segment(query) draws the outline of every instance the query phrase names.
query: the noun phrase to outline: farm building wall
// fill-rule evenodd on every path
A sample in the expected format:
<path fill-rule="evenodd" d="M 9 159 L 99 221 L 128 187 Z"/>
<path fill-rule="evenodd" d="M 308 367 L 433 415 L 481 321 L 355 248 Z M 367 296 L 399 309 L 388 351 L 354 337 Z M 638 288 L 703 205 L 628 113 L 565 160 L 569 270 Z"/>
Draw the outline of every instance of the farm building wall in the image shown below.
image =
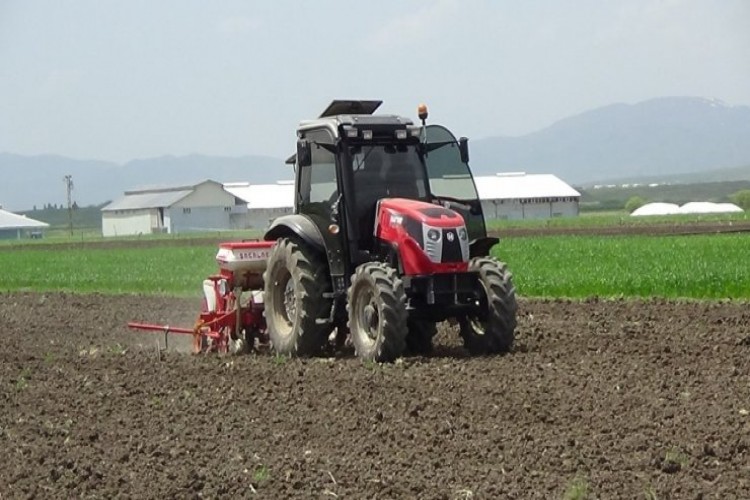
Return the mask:
<path fill-rule="evenodd" d="M 224 185 L 225 189 L 235 196 L 237 204 L 235 208 L 236 214 L 232 215 L 232 226 L 238 229 L 249 229 L 260 231 L 267 229 L 273 220 L 281 216 L 293 213 L 294 209 L 294 181 L 278 181 L 274 184 L 252 184 L 244 182 L 230 183 Z M 244 207 L 244 212 L 240 211 Z"/>
<path fill-rule="evenodd" d="M 271 208 L 249 208 L 246 213 L 237 215 L 234 220 L 233 226 L 239 229 L 247 229 L 264 230 L 268 228 L 273 220 L 281 216 L 293 213 L 293 207 L 275 207 Z"/>
<path fill-rule="evenodd" d="M 152 234 L 152 221 L 156 214 L 157 209 L 136 209 L 134 210 L 119 210 L 102 212 L 102 235 L 106 237 L 145 234 Z"/>
<path fill-rule="evenodd" d="M 13 228 L 9 229 L 0 229 L 0 240 L 17 239 L 21 239 L 21 229 Z"/>
<path fill-rule="evenodd" d="M 179 233 L 199 231 L 226 230 L 233 229 L 231 218 L 235 204 L 235 197 L 223 189 L 222 185 L 214 182 L 205 182 L 196 186 L 192 193 L 178 201 L 165 210 L 165 222 L 170 223 L 166 226 L 170 233 Z"/>
<path fill-rule="evenodd" d="M 188 195 L 173 204 L 170 208 L 178 207 L 181 208 L 204 207 L 231 207 L 235 204 L 235 200 L 234 196 L 224 190 L 221 184 L 211 181 L 206 181 L 194 187 L 193 191 Z"/>
<path fill-rule="evenodd" d="M 165 221 L 169 220 L 168 232 L 176 234 L 186 232 L 227 230 L 233 228 L 230 223 L 231 207 L 222 206 L 206 207 L 181 207 L 175 206 L 165 210 Z"/>
<path fill-rule="evenodd" d="M 482 206 L 485 219 L 490 220 L 496 219 L 503 220 L 538 219 L 557 217 L 564 217 L 577 216 L 579 213 L 579 206 L 578 199 L 573 197 L 567 198 L 512 199 L 496 200 L 482 200 Z"/>

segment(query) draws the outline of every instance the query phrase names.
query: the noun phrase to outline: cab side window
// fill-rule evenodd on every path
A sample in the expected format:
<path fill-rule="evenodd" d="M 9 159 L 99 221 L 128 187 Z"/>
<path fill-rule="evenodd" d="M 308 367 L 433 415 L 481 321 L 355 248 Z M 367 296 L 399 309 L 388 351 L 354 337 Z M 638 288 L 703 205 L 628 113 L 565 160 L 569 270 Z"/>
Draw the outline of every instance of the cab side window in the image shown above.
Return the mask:
<path fill-rule="evenodd" d="M 299 190 L 300 209 L 304 213 L 318 213 L 324 216 L 330 215 L 330 204 L 337 191 L 337 182 L 335 160 L 335 155 L 328 150 L 322 145 L 333 143 L 330 135 L 325 131 L 314 131 L 307 134 L 306 138 L 311 144 L 311 152 L 312 162 L 310 166 L 301 167 Z"/>

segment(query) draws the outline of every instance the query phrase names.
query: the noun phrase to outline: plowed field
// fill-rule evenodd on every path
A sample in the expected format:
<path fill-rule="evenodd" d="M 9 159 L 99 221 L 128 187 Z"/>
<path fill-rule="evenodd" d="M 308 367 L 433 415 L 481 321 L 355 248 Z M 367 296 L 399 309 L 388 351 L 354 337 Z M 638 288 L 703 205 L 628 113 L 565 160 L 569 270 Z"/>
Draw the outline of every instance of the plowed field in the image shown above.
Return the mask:
<path fill-rule="evenodd" d="M 119 296 L 0 293 L 0 324 L 3 342 L 0 365 L 0 498 L 193 498 L 562 498 L 566 493 L 587 492 L 589 498 L 750 498 L 750 309 L 747 304 L 651 301 L 521 301 L 516 352 L 500 357 L 468 358 L 448 326 L 442 327 L 434 357 L 412 357 L 391 365 L 364 365 L 345 352 L 333 359 L 288 360 L 267 355 L 193 357 L 174 349 L 157 355 L 157 335 L 128 332 L 123 325 L 130 319 L 191 325 L 198 305 L 192 300 Z"/>

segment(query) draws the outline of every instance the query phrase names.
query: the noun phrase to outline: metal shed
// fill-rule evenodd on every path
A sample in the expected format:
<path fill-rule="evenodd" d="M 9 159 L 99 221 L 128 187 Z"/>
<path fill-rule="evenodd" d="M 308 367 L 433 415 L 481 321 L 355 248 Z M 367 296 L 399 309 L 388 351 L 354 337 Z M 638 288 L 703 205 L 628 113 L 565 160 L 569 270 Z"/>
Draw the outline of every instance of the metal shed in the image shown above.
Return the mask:
<path fill-rule="evenodd" d="M 27 235 L 41 235 L 43 230 L 49 227 L 49 224 L 4 210 L 0 206 L 0 239 L 20 239 Z"/>
<path fill-rule="evenodd" d="M 489 220 L 533 219 L 575 216 L 579 214 L 580 193 L 553 174 L 527 174 L 523 172 L 512 172 L 508 173 L 499 173 L 493 176 L 478 176 L 474 178 L 485 217 Z"/>

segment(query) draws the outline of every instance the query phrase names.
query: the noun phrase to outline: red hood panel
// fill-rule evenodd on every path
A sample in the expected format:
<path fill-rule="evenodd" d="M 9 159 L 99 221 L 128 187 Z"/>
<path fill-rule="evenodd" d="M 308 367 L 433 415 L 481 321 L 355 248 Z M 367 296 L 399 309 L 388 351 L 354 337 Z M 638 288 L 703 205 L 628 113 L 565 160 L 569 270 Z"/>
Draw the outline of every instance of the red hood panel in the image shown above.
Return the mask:
<path fill-rule="evenodd" d="M 464 219 L 459 213 L 438 205 L 417 200 L 401 198 L 387 198 L 380 201 L 380 207 L 392 210 L 433 227 L 456 227 L 464 225 Z"/>

